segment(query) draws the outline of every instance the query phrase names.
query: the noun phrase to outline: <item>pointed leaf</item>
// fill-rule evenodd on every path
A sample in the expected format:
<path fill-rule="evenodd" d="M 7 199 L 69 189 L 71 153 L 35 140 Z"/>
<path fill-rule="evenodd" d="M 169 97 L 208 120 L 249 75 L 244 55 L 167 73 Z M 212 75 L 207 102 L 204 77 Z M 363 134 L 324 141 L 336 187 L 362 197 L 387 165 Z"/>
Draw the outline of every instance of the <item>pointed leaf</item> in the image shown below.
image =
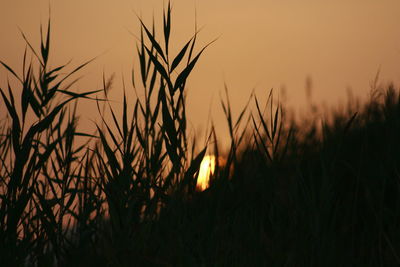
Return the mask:
<path fill-rule="evenodd" d="M 40 57 L 38 55 L 35 50 L 30 43 L 25 35 L 20 28 L 20 32 L 23 38 L 31 50 L 32 52 L 35 56 L 43 68 L 44 66 L 45 68 L 45 64 L 42 61 Z"/>
<path fill-rule="evenodd" d="M 275 137 L 277 126 L 278 122 L 279 108 L 280 107 L 278 104 L 277 110 L 276 108 L 274 119 L 273 126 L 272 135 L 272 139 L 276 138 Z"/>
<path fill-rule="evenodd" d="M 22 79 L 14 72 L 15 71 L 11 69 L 13 68 L 11 68 L 6 64 L 4 62 L 0 61 L 0 65 L 1 64 L 11 73 L 22 83 L 23 83 Z"/>
<path fill-rule="evenodd" d="M 139 17 L 139 20 L 147 35 L 152 44 L 152 46 L 156 49 L 157 53 L 161 56 L 165 63 L 167 63 L 166 57 L 165 56 L 160 45 L 159 45 L 155 39 L 153 34 L 149 31 L 141 19 Z"/>
<path fill-rule="evenodd" d="M 123 137 L 125 141 L 128 133 L 128 129 L 127 114 L 127 103 L 125 91 L 124 89 L 123 100 L 123 117 L 122 121 L 123 125 Z"/>
<path fill-rule="evenodd" d="M 103 91 L 101 90 L 97 90 L 81 93 L 77 93 L 64 90 L 58 89 L 56 91 L 70 96 L 73 98 L 71 99 L 83 98 L 93 100 L 97 100 L 95 99 L 87 96 Z"/>
<path fill-rule="evenodd" d="M 168 2 L 168 5 L 166 13 L 165 10 L 163 16 L 164 36 L 165 44 L 165 49 L 167 57 L 168 57 L 169 40 L 171 27 L 171 9 L 170 2 Z"/>
<path fill-rule="evenodd" d="M 108 162 L 114 177 L 117 177 L 120 172 L 121 172 L 121 168 L 119 163 L 112 150 L 108 144 L 104 135 L 99 127 L 97 126 L 98 131 L 100 135 L 101 141 L 101 143 L 107 156 Z"/>
<path fill-rule="evenodd" d="M 168 74 L 164 67 L 162 65 L 157 59 L 146 46 L 145 48 L 149 56 L 155 67 L 160 74 L 165 80 L 168 83 L 169 87 L 169 88 L 173 88 L 173 87 Z"/>
<path fill-rule="evenodd" d="M 194 67 L 199 58 L 201 54 L 204 50 L 204 47 L 203 50 L 199 52 L 199 53 L 189 64 L 178 76 L 175 82 L 174 88 L 174 92 L 175 92 L 185 84 L 187 78 Z"/>
<path fill-rule="evenodd" d="M 269 140 L 272 141 L 272 139 L 269 132 L 268 127 L 262 115 L 258 102 L 257 98 L 255 97 L 256 106 L 260 120 L 264 130 L 266 133 Z"/>
<path fill-rule="evenodd" d="M 189 46 L 193 39 L 194 38 L 191 38 L 182 49 L 178 54 L 173 61 L 171 67 L 170 72 L 171 74 L 174 70 L 179 64 L 183 58 Z"/>

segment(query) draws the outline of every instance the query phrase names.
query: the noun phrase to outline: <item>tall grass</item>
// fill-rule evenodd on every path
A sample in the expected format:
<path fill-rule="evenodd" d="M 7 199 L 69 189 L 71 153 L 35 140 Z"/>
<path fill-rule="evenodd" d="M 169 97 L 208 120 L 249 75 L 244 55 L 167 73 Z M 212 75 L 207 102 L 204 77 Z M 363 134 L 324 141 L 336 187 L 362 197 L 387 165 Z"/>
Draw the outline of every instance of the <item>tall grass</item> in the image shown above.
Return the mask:
<path fill-rule="evenodd" d="M 62 74 L 66 65 L 53 68 L 49 66 L 50 42 L 50 20 L 46 31 L 41 40 L 41 52 L 37 53 L 22 33 L 27 44 L 22 63 L 23 75 L 18 75 L 14 70 L 3 62 L 0 62 L 19 83 L 19 88 L 14 88 L 8 83 L 7 90 L 1 88 L 0 92 L 8 113 L 6 127 L 2 136 L 1 154 L 2 170 L 1 221 L 1 235 L 2 239 L 1 248 L 4 262 L 14 265 L 22 264 L 26 259 L 36 261 L 40 264 L 61 257 L 68 241 L 65 234 L 66 230 L 62 228 L 63 221 L 69 216 L 73 209 L 72 205 L 78 193 L 76 171 L 73 167 L 83 146 L 76 147 L 74 140 L 75 136 L 84 134 L 76 131 L 77 118 L 74 110 L 69 108 L 69 104 L 81 98 L 86 98 L 97 92 L 76 93 L 68 90 L 76 81 L 69 81 L 71 77 L 89 62 L 84 63 L 65 75 Z M 30 51 L 33 55 L 36 63 L 28 61 Z M 20 101 L 16 103 L 14 95 L 19 94 Z"/>
<path fill-rule="evenodd" d="M 50 20 L 42 36 L 39 54 L 24 36 L 27 45 L 22 62 L 22 74 L 18 74 L 4 62 L 0 62 L 5 69 L 18 83 L 15 87 L 9 83 L 0 89 L 6 113 L 0 124 L 0 263 L 6 266 L 62 266 L 203 265 L 342 266 L 392 266 L 400 264 L 400 158 L 397 154 L 400 150 L 400 93 L 392 84 L 385 89 L 376 86 L 369 102 L 331 112 L 324 121 L 310 120 L 297 122 L 288 118 L 284 107 L 270 90 L 263 107 L 261 98 L 252 95 L 238 116 L 234 117 L 227 88 L 221 102 L 231 140 L 226 154 L 222 153 L 215 128 L 211 127 L 206 144 L 198 150 L 195 139 L 187 134 L 186 82 L 206 47 L 196 49 L 197 32 L 184 44 L 176 55 L 169 54 L 172 27 L 171 6 L 168 2 L 163 13 L 161 38 L 155 31 L 155 25 L 149 27 L 139 18 L 141 29 L 137 45 L 138 68 L 133 71 L 131 83 L 115 90 L 121 90 L 122 111 L 117 111 L 108 98 L 111 82 L 105 76 L 101 90 L 79 93 L 70 90 L 74 77 L 89 61 L 64 74 L 67 64 L 53 68 L 49 65 L 51 37 Z M 78 101 L 96 101 L 100 119 L 92 133 L 80 133 L 77 111 Z M 202 192 L 195 189 L 201 162 L 207 152 L 215 155 L 217 164 L 211 178 L 210 187 Z M 129 100 L 127 90 L 133 90 L 136 98 Z M 224 165 L 218 159 L 224 157 Z"/>

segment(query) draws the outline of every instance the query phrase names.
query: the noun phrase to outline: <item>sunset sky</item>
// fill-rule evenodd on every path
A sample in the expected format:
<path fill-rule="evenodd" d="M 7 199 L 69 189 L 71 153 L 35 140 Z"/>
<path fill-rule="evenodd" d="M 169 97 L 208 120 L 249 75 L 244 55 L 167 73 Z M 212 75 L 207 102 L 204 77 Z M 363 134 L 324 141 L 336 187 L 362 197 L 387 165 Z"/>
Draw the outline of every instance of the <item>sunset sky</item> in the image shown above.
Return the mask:
<path fill-rule="evenodd" d="M 188 105 L 189 119 L 196 130 L 205 127 L 209 109 L 211 105 L 214 120 L 219 124 L 223 123 L 223 114 L 219 104 L 219 96 L 223 89 L 224 82 L 228 85 L 233 107 L 240 108 L 244 105 L 253 88 L 261 99 L 271 87 L 275 89 L 286 88 L 287 104 L 297 108 L 305 106 L 305 85 L 307 76 L 312 78 L 314 101 L 333 105 L 346 98 L 346 92 L 349 87 L 356 96 L 366 96 L 377 71 L 381 70 L 380 81 L 400 84 L 400 0 L 306 0 L 302 1 L 294 0 L 277 1 L 269 0 L 176 0 L 173 1 L 172 52 L 176 51 L 193 35 L 196 11 L 198 26 L 203 28 L 199 36 L 199 48 L 214 39 L 219 39 L 207 49 L 193 73 L 188 85 Z M 136 59 L 135 50 L 135 40 L 129 32 L 138 34 L 139 25 L 135 13 L 140 14 L 146 23 L 151 23 L 153 13 L 156 22 L 161 24 L 162 0 L 71 0 L 67 1 L 31 0 L 2 0 L 0 4 L 0 59 L 19 70 L 25 45 L 17 27 L 22 30 L 36 47 L 39 43 L 39 24 L 47 22 L 49 2 L 51 7 L 52 33 L 52 65 L 58 65 L 72 59 L 75 65 L 99 55 L 97 60 L 82 72 L 83 78 L 78 87 L 90 90 L 100 88 L 103 69 L 107 75 L 115 73 L 117 86 L 123 74 L 129 79 L 130 71 Z M 0 82 L 3 87 L 6 72 L 0 68 Z M 122 92 L 116 86 L 114 93 Z"/>

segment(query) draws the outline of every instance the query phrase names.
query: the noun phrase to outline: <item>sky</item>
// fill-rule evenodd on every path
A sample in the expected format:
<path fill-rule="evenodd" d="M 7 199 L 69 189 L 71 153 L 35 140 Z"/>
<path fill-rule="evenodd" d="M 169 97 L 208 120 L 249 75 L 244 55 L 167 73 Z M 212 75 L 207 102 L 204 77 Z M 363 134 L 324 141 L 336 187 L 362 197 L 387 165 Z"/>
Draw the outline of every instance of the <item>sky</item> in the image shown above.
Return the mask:
<path fill-rule="evenodd" d="M 214 121 L 218 126 L 225 123 L 219 101 L 224 85 L 228 86 L 232 105 L 237 115 L 253 91 L 263 100 L 271 88 L 281 95 L 284 87 L 287 104 L 297 110 L 304 109 L 306 104 L 305 84 L 308 76 L 312 81 L 314 102 L 335 105 L 340 101 L 344 101 L 349 87 L 356 96 L 365 97 L 370 89 L 370 84 L 379 69 L 381 83 L 393 82 L 400 85 L 400 15 L 400 1 L 396 0 L 287 0 L 283 1 L 269 0 L 173 0 L 172 52 L 176 51 L 193 35 L 196 15 L 198 28 L 202 27 L 199 37 L 198 48 L 218 38 L 206 51 L 198 63 L 188 83 L 188 116 L 194 131 L 204 130 L 210 109 Z M 160 25 L 164 0 L 71 0 L 67 1 L 45 0 L 0 0 L 0 60 L 19 70 L 25 45 L 18 28 L 23 31 L 34 46 L 39 47 L 39 23 L 46 23 L 51 5 L 52 35 L 52 62 L 54 66 L 71 60 L 76 65 L 97 56 L 96 61 L 81 72 L 83 76 L 78 87 L 90 90 L 101 88 L 103 71 L 107 76 L 115 72 L 116 82 L 113 91 L 117 102 L 121 91 L 120 82 L 123 76 L 128 78 L 137 58 L 135 52 L 136 39 L 130 34 L 139 34 L 139 24 L 135 13 L 140 14 L 146 23 L 151 23 L 153 16 Z M 4 86 L 6 72 L 0 68 L 0 86 Z M 94 110 L 86 111 L 85 115 L 95 117 L 98 113 Z"/>

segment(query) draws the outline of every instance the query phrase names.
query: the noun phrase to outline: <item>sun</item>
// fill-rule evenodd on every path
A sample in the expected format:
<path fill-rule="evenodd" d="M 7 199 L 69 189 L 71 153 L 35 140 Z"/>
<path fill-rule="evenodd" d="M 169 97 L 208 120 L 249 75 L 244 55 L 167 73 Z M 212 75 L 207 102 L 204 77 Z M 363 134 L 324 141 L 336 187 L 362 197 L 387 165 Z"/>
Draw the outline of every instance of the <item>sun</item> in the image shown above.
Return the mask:
<path fill-rule="evenodd" d="M 197 188 L 198 188 L 202 191 L 208 188 L 211 174 L 214 173 L 216 162 L 216 160 L 214 156 L 210 155 L 204 157 L 200 166 L 199 175 L 197 181 Z"/>

